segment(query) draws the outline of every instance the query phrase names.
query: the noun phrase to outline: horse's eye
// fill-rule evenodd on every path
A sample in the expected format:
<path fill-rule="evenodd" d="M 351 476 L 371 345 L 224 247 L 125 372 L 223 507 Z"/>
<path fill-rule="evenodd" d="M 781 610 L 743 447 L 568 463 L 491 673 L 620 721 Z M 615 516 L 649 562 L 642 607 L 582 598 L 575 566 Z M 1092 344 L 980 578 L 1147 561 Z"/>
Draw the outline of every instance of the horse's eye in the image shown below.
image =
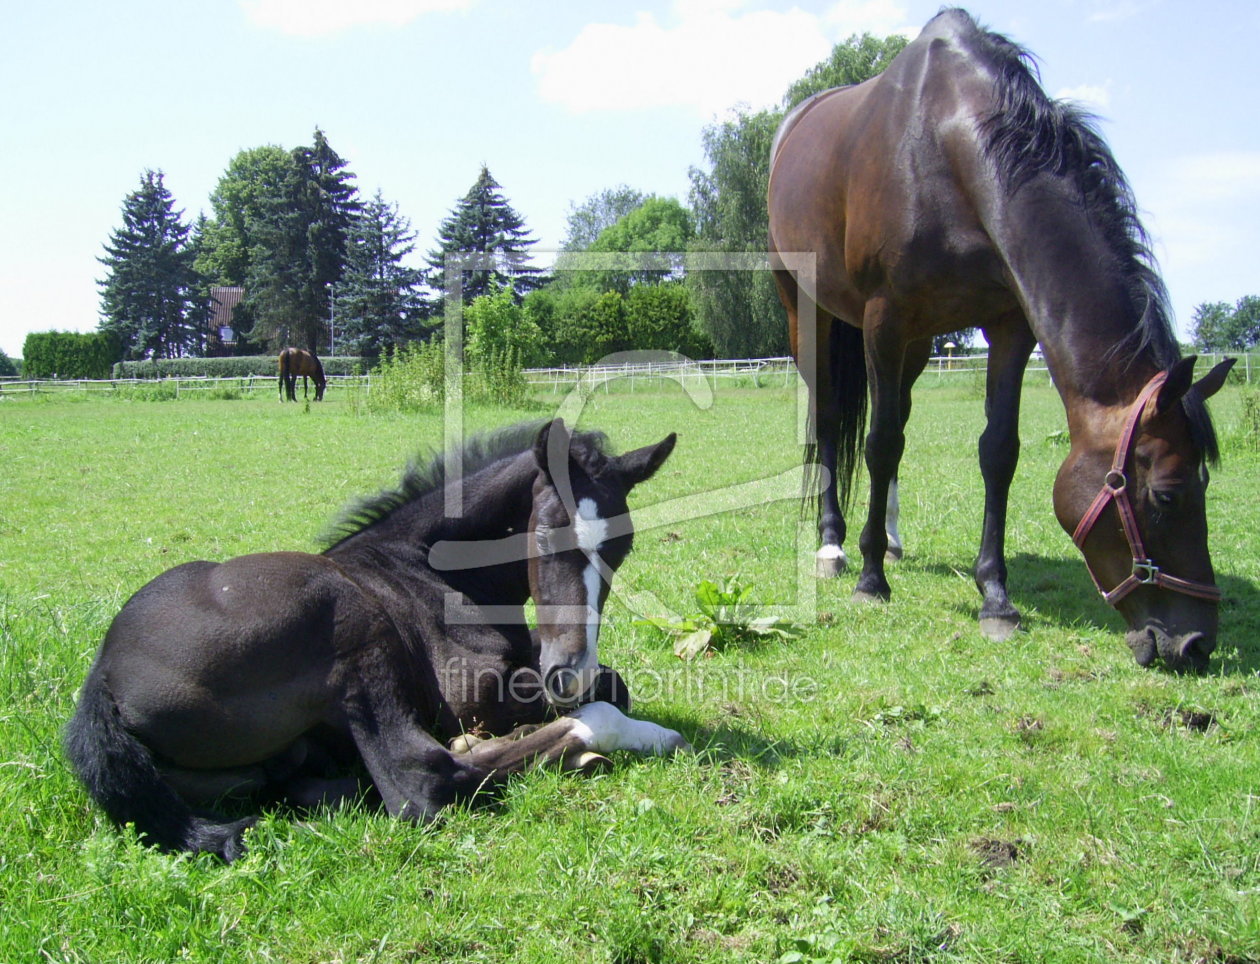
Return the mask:
<path fill-rule="evenodd" d="M 1151 498 L 1157 509 L 1165 511 L 1176 508 L 1180 504 L 1181 498 L 1180 492 L 1176 490 L 1164 489 L 1151 489 Z"/>

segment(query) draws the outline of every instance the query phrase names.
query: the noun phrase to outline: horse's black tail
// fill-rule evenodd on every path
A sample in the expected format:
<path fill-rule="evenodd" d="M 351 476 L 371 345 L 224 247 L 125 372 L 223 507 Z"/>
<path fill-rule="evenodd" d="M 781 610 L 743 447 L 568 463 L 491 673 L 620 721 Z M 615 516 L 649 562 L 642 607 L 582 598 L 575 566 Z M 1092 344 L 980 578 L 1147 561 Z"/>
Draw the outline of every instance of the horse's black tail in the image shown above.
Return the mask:
<path fill-rule="evenodd" d="M 283 401 L 285 397 L 286 379 L 288 372 L 288 356 L 286 352 L 282 351 L 279 356 L 278 362 L 279 380 L 279 388 L 280 400 Z"/>
<path fill-rule="evenodd" d="M 92 797 L 118 826 L 133 824 L 143 840 L 168 851 L 212 852 L 230 862 L 244 854 L 242 832 L 256 821 L 254 817 L 230 821 L 195 814 L 160 774 L 149 751 L 122 726 L 117 705 L 98 673 L 91 673 L 82 691 L 76 711 L 65 731 L 64 746 L 67 757 Z"/>
<path fill-rule="evenodd" d="M 814 397 L 814 410 L 811 414 L 814 441 L 807 444 L 805 453 L 806 491 L 815 499 L 819 491 L 818 471 L 822 461 L 817 442 L 829 438 L 836 446 L 836 480 L 838 501 L 842 512 L 847 513 L 862 455 L 869 400 L 868 381 L 862 330 L 835 319 L 831 322 L 827 356 L 832 392 L 829 398 Z"/>

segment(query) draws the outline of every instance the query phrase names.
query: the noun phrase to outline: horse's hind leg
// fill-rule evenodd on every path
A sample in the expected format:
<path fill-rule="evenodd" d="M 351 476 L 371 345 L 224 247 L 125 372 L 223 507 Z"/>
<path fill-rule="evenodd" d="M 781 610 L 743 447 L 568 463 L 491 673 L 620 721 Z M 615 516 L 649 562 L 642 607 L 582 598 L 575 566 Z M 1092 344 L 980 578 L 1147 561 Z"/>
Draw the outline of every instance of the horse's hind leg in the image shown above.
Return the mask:
<path fill-rule="evenodd" d="M 979 620 L 982 634 L 995 641 L 1007 640 L 1020 626 L 1020 615 L 1009 599 L 1006 586 L 1005 533 L 1009 493 L 1019 454 L 1018 422 L 1023 376 L 1035 340 L 1022 314 L 1015 313 L 1003 319 L 1004 323 L 984 331 L 990 346 L 985 401 L 987 424 L 979 443 L 980 466 L 985 485 L 984 516 L 980 549 L 975 569 L 975 582 L 983 597 Z"/>
<path fill-rule="evenodd" d="M 871 379 L 871 415 L 865 450 L 870 489 L 867 519 L 859 540 L 864 565 L 853 594 L 856 600 L 888 600 L 892 594 L 884 570 L 886 553 L 889 545 L 886 522 L 888 500 L 904 449 L 903 397 L 906 350 L 902 319 L 885 297 L 868 300 L 864 317 L 866 360 Z"/>

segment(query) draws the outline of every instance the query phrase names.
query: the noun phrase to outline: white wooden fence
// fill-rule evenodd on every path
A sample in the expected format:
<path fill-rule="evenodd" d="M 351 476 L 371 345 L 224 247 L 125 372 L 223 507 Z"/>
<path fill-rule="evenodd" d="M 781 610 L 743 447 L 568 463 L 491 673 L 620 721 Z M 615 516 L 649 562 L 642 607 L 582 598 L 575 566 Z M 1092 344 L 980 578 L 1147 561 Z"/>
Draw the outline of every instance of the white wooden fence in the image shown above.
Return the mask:
<path fill-rule="evenodd" d="M 527 369 L 523 376 L 536 390 L 551 393 L 565 393 L 579 387 L 592 391 L 620 391 L 653 390 L 665 383 L 701 377 L 718 387 L 725 381 L 738 380 L 751 387 L 785 387 L 794 384 L 797 377 L 791 358 L 774 358 L 652 362 L 631 362 L 627 364 Z M 276 375 L 258 375 L 221 378 L 198 377 L 153 379 L 39 380 L 0 379 L 0 399 L 56 393 L 110 393 L 140 386 L 160 386 L 178 397 L 223 389 L 248 394 L 265 391 L 278 392 Z M 987 361 L 986 354 L 932 357 L 923 377 L 943 379 L 968 374 L 983 374 Z M 1260 383 L 1260 353 L 1234 354 L 1238 360 L 1236 370 L 1248 385 Z M 329 389 L 338 390 L 357 386 L 363 393 L 371 390 L 371 375 L 329 375 Z M 1200 368 L 1203 372 L 1225 356 L 1218 354 L 1202 355 Z M 1046 365 L 1038 353 L 1029 364 L 1027 372 L 1046 372 Z"/>

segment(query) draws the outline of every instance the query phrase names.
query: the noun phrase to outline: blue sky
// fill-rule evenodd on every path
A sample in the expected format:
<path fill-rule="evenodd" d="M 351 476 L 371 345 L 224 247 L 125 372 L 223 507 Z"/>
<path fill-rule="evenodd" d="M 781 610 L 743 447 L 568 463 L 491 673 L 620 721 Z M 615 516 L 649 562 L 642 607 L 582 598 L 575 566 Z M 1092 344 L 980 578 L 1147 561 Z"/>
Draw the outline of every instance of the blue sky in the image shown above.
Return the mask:
<path fill-rule="evenodd" d="M 519 3 L 491 0 L 48 0 L 4 5 L 0 40 L 0 184 L 0 348 L 18 356 L 27 331 L 52 329 L 93 330 L 98 320 L 101 245 L 120 222 L 120 204 L 146 168 L 159 169 L 189 220 L 208 206 L 207 197 L 236 151 L 262 144 L 306 144 L 317 124 L 350 165 L 365 196 L 380 188 L 413 223 L 421 253 L 431 247 L 439 222 L 487 164 L 545 249 L 560 244 L 570 204 L 617 183 L 686 200 L 688 166 L 702 164 L 701 129 L 737 103 L 766 106 L 835 43 L 862 31 L 913 34 L 940 8 L 939 0 L 845 0 L 792 5 L 733 0 Z M 1134 187 L 1184 331 L 1196 304 L 1260 293 L 1260 125 L 1256 124 L 1260 76 L 1253 40 L 1260 32 L 1260 5 L 1251 0 L 973 0 L 968 10 L 1037 53 L 1046 90 L 1090 105 Z"/>

